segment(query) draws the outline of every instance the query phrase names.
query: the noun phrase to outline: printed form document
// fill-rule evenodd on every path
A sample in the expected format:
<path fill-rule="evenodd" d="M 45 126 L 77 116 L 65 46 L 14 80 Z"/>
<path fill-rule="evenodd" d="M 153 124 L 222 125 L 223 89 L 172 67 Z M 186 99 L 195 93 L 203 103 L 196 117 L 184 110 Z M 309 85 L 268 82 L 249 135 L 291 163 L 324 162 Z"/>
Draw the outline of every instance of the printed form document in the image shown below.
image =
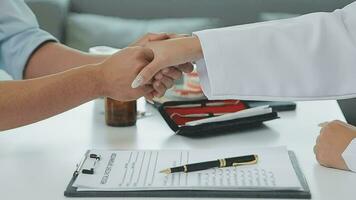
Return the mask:
<path fill-rule="evenodd" d="M 195 150 L 136 150 L 132 151 L 126 150 L 113 151 L 103 150 L 92 150 L 88 153 L 93 153 L 101 156 L 101 159 L 95 165 L 94 174 L 84 174 L 80 172 L 73 185 L 79 191 L 124 191 L 159 190 L 268 190 L 301 190 L 302 187 L 293 167 L 287 151 L 286 147 L 274 147 L 270 148 L 250 149 L 227 149 Z M 186 173 L 175 173 L 169 174 L 159 173 L 164 169 L 191 163 L 214 160 L 230 157 L 240 156 L 249 154 L 257 154 L 259 158 L 257 164 L 242 166 L 222 168 L 214 168 L 206 170 Z M 90 169 L 95 161 L 95 159 L 87 158 L 83 164 L 83 168 Z"/>

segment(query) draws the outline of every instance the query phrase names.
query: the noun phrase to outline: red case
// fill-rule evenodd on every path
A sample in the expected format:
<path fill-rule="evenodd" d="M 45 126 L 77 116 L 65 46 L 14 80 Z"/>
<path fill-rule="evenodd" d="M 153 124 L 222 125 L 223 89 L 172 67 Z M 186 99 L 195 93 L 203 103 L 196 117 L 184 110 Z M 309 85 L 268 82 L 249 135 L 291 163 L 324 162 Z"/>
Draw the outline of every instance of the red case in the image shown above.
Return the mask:
<path fill-rule="evenodd" d="M 196 136 L 200 136 L 215 135 L 230 131 L 234 131 L 242 129 L 251 128 L 259 126 L 265 121 L 273 120 L 279 118 L 276 112 L 269 113 L 261 115 L 237 119 L 224 121 L 220 122 L 212 122 L 198 125 L 194 126 L 185 126 L 184 124 L 189 121 L 201 119 L 197 117 L 183 117 L 188 115 L 195 114 L 224 113 L 228 113 L 235 112 L 249 108 L 247 104 L 243 101 L 233 100 L 199 100 L 195 101 L 176 101 L 166 102 L 159 107 L 159 111 L 164 119 L 172 130 L 177 134 L 192 137 Z M 200 104 L 200 106 L 192 107 L 172 108 L 172 106 L 188 106 L 194 104 Z M 206 106 L 208 104 L 221 104 L 221 102 L 228 105 Z"/>

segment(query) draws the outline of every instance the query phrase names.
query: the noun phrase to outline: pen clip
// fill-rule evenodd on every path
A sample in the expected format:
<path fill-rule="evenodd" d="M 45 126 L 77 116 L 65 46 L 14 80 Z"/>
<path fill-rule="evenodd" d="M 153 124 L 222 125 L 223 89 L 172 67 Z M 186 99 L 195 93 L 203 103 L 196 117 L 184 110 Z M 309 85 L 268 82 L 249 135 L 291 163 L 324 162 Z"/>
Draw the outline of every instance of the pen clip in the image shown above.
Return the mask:
<path fill-rule="evenodd" d="M 238 163 L 232 163 L 232 166 L 237 167 L 238 166 L 242 166 L 256 164 L 258 161 L 258 156 L 256 155 L 254 155 L 255 159 L 251 161 Z"/>

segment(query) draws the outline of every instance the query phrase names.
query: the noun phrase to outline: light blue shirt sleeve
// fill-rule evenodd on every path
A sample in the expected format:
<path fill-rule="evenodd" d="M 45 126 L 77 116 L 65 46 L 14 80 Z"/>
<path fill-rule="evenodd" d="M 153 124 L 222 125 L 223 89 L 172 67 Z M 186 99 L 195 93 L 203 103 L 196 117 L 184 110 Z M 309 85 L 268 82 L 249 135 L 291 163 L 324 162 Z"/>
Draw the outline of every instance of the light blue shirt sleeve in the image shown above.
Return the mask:
<path fill-rule="evenodd" d="M 4 70 L 15 79 L 22 79 L 24 70 L 29 58 L 40 45 L 47 41 L 57 41 L 52 35 L 40 29 L 38 23 L 34 14 L 24 2 L 23 0 L 1 0 L 0 3 L 0 69 Z"/>

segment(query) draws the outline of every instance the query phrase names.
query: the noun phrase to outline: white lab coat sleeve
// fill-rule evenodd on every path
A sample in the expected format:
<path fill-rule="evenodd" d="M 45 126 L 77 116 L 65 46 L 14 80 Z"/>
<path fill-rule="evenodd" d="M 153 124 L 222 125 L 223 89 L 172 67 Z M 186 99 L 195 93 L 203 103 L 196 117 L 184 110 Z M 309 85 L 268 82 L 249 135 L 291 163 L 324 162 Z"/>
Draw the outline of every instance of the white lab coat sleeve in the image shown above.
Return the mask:
<path fill-rule="evenodd" d="M 356 139 L 353 139 L 347 147 L 343 153 L 342 156 L 346 164 L 351 171 L 356 172 Z"/>
<path fill-rule="evenodd" d="M 209 99 L 275 100 L 304 100 L 337 99 L 356 97 L 356 1 L 344 8 L 328 13 L 313 13 L 294 18 L 208 30 L 201 31 L 193 33 L 199 38 L 202 47 L 204 58 L 196 63 L 204 92 Z"/>

